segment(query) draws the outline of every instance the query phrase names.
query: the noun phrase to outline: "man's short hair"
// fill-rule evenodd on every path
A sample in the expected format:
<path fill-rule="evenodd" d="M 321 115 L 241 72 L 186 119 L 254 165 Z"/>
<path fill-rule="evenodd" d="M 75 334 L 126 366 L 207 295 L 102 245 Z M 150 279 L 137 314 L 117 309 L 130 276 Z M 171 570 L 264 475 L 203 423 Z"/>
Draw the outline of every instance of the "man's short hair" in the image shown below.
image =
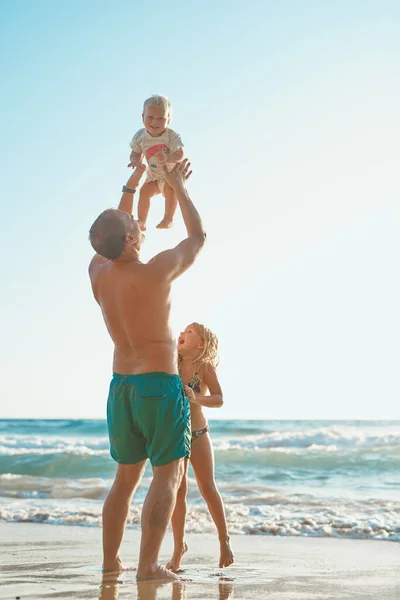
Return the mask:
<path fill-rule="evenodd" d="M 126 236 L 129 231 L 128 222 L 124 212 L 114 209 L 107 209 L 99 215 L 90 228 L 89 237 L 90 242 L 94 250 L 103 257 L 110 260 L 114 260 L 120 257 L 125 247 Z"/>
<path fill-rule="evenodd" d="M 144 101 L 143 108 L 143 113 L 145 112 L 146 108 L 152 105 L 163 106 L 170 121 L 172 118 L 172 106 L 171 102 L 167 96 L 161 95 L 155 95 L 157 94 L 151 96 Z"/>

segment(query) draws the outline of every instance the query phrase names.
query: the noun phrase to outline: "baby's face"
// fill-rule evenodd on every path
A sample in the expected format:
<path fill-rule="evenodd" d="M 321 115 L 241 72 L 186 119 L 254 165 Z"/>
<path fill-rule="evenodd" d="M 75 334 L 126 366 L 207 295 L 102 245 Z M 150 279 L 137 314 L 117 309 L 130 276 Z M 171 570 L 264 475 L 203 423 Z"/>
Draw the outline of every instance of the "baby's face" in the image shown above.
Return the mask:
<path fill-rule="evenodd" d="M 168 114 L 167 110 L 163 106 L 155 105 L 147 106 L 142 116 L 144 125 L 146 129 L 150 135 L 156 137 L 163 134 L 168 124 Z"/>

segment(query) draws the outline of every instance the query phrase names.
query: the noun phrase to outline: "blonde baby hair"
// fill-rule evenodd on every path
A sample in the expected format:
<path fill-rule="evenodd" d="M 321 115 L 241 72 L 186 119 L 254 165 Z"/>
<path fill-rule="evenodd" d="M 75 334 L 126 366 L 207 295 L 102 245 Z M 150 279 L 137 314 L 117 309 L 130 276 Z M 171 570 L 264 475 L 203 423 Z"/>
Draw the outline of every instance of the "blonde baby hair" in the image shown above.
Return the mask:
<path fill-rule="evenodd" d="M 144 101 L 143 108 L 143 114 L 148 106 L 154 105 L 163 106 L 167 112 L 169 122 L 172 118 L 172 106 L 171 102 L 167 96 L 161 95 L 152 95 Z"/>

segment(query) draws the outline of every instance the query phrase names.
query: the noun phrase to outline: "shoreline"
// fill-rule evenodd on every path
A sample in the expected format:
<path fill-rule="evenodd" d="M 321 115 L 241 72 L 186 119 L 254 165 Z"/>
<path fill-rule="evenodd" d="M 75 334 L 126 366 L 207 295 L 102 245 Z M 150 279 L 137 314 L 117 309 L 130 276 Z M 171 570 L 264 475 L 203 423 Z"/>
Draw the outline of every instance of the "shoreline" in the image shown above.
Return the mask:
<path fill-rule="evenodd" d="M 182 560 L 182 577 L 189 580 L 179 585 L 146 583 L 137 585 L 134 571 L 123 572 L 116 581 L 102 580 L 101 565 L 101 528 L 59 526 L 49 527 L 31 523 L 1 523 L 0 528 L 0 567 L 2 574 L 0 598 L 6 600 L 37 598 L 100 598 L 104 600 L 117 600 L 124 598 L 145 600 L 234 599 L 302 600 L 359 599 L 400 600 L 400 544 L 395 542 L 318 538 L 236 535 L 231 537 L 236 559 L 235 565 L 226 569 L 218 569 L 218 540 L 214 534 L 188 534 L 187 539 L 189 551 Z M 121 551 L 121 558 L 128 567 L 137 567 L 140 532 L 134 529 L 127 529 Z M 161 564 L 165 564 L 172 552 L 172 536 L 169 530 L 163 544 L 160 555 Z"/>

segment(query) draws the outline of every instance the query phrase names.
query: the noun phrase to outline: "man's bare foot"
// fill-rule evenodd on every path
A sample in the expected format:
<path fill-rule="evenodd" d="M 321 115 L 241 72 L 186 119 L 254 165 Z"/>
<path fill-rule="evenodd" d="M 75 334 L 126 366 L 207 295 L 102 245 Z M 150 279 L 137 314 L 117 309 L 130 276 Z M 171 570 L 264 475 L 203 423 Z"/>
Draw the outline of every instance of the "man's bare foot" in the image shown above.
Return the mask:
<path fill-rule="evenodd" d="M 181 560 L 184 554 L 188 551 L 188 547 L 185 541 L 182 545 L 179 549 L 174 549 L 173 555 L 170 561 L 166 564 L 166 568 L 171 570 L 173 571 L 177 571 L 180 567 Z"/>
<path fill-rule="evenodd" d="M 173 221 L 164 217 L 160 223 L 156 226 L 156 228 L 161 229 L 167 229 L 172 227 L 173 223 Z"/>
<path fill-rule="evenodd" d="M 220 559 L 219 566 L 220 568 L 230 566 L 234 561 L 234 555 L 230 545 L 230 539 L 228 538 L 225 540 L 220 540 Z"/>
<path fill-rule="evenodd" d="M 141 231 L 146 231 L 146 223 L 140 220 L 137 221 L 139 227 Z"/>
<path fill-rule="evenodd" d="M 137 581 L 153 581 L 157 580 L 170 581 L 178 581 L 181 579 L 177 575 L 170 570 L 162 566 L 158 566 L 150 571 L 138 571 L 137 575 L 136 577 Z"/>

